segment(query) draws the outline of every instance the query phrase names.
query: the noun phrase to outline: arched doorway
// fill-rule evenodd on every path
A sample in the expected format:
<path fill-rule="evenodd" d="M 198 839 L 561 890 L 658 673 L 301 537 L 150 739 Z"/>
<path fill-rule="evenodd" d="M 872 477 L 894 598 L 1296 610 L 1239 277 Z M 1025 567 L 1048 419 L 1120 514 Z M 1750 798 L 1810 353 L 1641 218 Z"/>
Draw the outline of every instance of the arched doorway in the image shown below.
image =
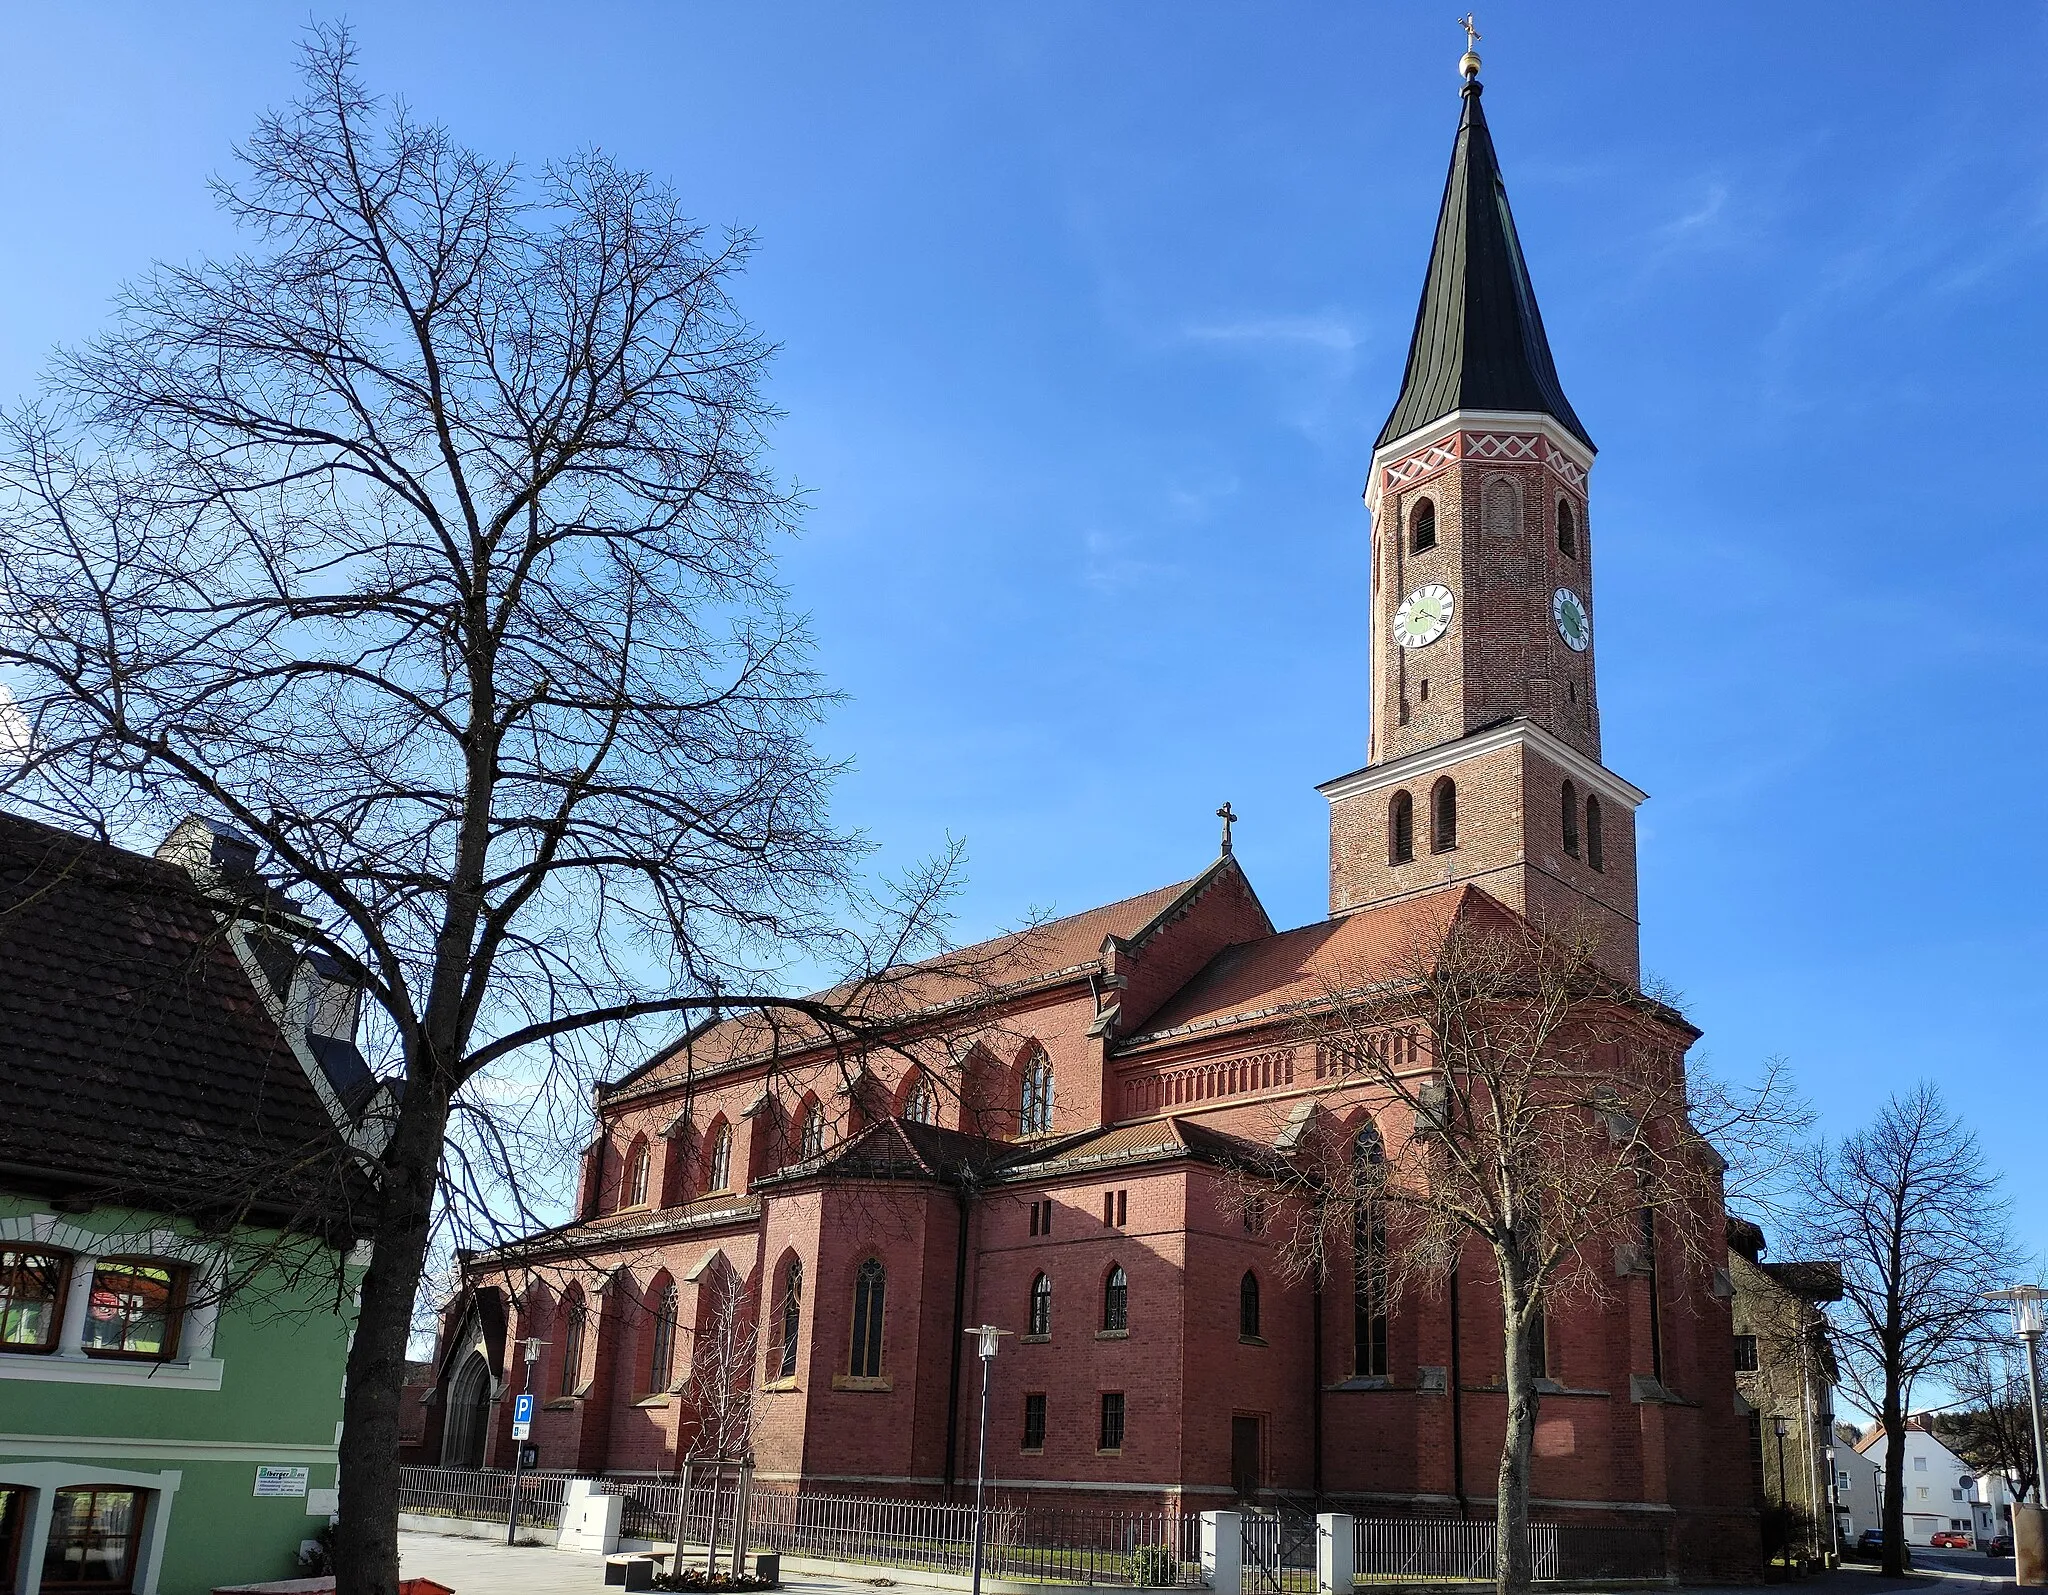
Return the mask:
<path fill-rule="evenodd" d="M 488 1364 L 482 1353 L 474 1350 L 462 1363 L 449 1386 L 441 1464 L 446 1467 L 475 1468 L 482 1467 L 489 1428 L 492 1383 Z"/>

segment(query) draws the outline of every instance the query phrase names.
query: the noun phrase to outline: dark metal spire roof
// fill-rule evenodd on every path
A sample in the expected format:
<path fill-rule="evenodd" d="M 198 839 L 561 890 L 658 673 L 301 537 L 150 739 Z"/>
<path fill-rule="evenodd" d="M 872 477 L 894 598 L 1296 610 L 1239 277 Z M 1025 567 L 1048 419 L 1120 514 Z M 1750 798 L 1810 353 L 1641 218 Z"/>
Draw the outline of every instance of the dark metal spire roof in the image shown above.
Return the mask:
<path fill-rule="evenodd" d="M 1480 101 L 1482 86 L 1474 79 L 1462 89 L 1464 105 L 1401 393 L 1375 445 L 1382 445 L 1459 409 L 1548 413 L 1590 448 L 1591 440 L 1565 396 L 1556 373 Z"/>

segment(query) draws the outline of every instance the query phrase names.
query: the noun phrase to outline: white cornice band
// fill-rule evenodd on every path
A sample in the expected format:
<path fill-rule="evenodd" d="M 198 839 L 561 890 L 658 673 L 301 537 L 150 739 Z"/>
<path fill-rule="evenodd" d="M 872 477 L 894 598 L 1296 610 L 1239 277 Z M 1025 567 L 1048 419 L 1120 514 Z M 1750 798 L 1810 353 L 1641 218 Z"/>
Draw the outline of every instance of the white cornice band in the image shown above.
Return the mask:
<path fill-rule="evenodd" d="M 1561 425 L 1555 418 L 1541 412 L 1461 410 L 1451 412 L 1374 450 L 1365 497 L 1368 508 L 1376 518 L 1387 466 L 1417 451 L 1461 432 L 1535 431 L 1543 436 L 1547 444 L 1590 473 L 1595 452 Z"/>
<path fill-rule="evenodd" d="M 1477 733 L 1341 776 L 1316 787 L 1331 802 L 1405 783 L 1504 748 L 1526 746 L 1600 794 L 1624 805 L 1632 813 L 1649 795 L 1540 726 L 1526 719 L 1516 719 Z"/>

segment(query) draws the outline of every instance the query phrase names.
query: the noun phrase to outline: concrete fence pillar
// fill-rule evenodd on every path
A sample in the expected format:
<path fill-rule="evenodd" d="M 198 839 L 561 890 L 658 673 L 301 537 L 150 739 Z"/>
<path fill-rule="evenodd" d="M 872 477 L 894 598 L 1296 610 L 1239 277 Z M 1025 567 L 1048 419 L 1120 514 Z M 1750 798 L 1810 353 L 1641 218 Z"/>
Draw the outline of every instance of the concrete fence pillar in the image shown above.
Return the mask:
<path fill-rule="evenodd" d="M 1355 1565 L 1355 1519 L 1349 1514 L 1324 1513 L 1317 1516 L 1316 1547 L 1317 1584 L 1318 1595 L 1351 1595 Z"/>
<path fill-rule="evenodd" d="M 560 1549 L 610 1555 L 618 1550 L 623 1510 L 623 1497 L 601 1493 L 596 1480 L 573 1478 L 566 1483 L 558 1543 Z"/>
<path fill-rule="evenodd" d="M 1242 1595 L 1242 1525 L 1240 1513 L 1232 1511 L 1208 1511 L 1200 1514 L 1201 1533 L 1200 1550 L 1202 1571 L 1205 1582 L 1214 1595 Z"/>

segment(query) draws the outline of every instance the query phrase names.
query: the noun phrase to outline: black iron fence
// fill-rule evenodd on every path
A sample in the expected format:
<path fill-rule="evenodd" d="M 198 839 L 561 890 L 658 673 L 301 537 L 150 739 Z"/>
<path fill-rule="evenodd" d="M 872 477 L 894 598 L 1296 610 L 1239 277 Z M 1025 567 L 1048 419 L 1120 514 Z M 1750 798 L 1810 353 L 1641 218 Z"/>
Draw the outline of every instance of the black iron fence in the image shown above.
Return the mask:
<path fill-rule="evenodd" d="M 400 1468 L 399 1512 L 403 1513 L 506 1523 L 511 1510 L 513 1473 L 505 1470 L 448 1468 L 407 1465 Z M 519 1525 L 546 1530 L 559 1530 L 569 1472 L 526 1472 L 520 1479 Z"/>

